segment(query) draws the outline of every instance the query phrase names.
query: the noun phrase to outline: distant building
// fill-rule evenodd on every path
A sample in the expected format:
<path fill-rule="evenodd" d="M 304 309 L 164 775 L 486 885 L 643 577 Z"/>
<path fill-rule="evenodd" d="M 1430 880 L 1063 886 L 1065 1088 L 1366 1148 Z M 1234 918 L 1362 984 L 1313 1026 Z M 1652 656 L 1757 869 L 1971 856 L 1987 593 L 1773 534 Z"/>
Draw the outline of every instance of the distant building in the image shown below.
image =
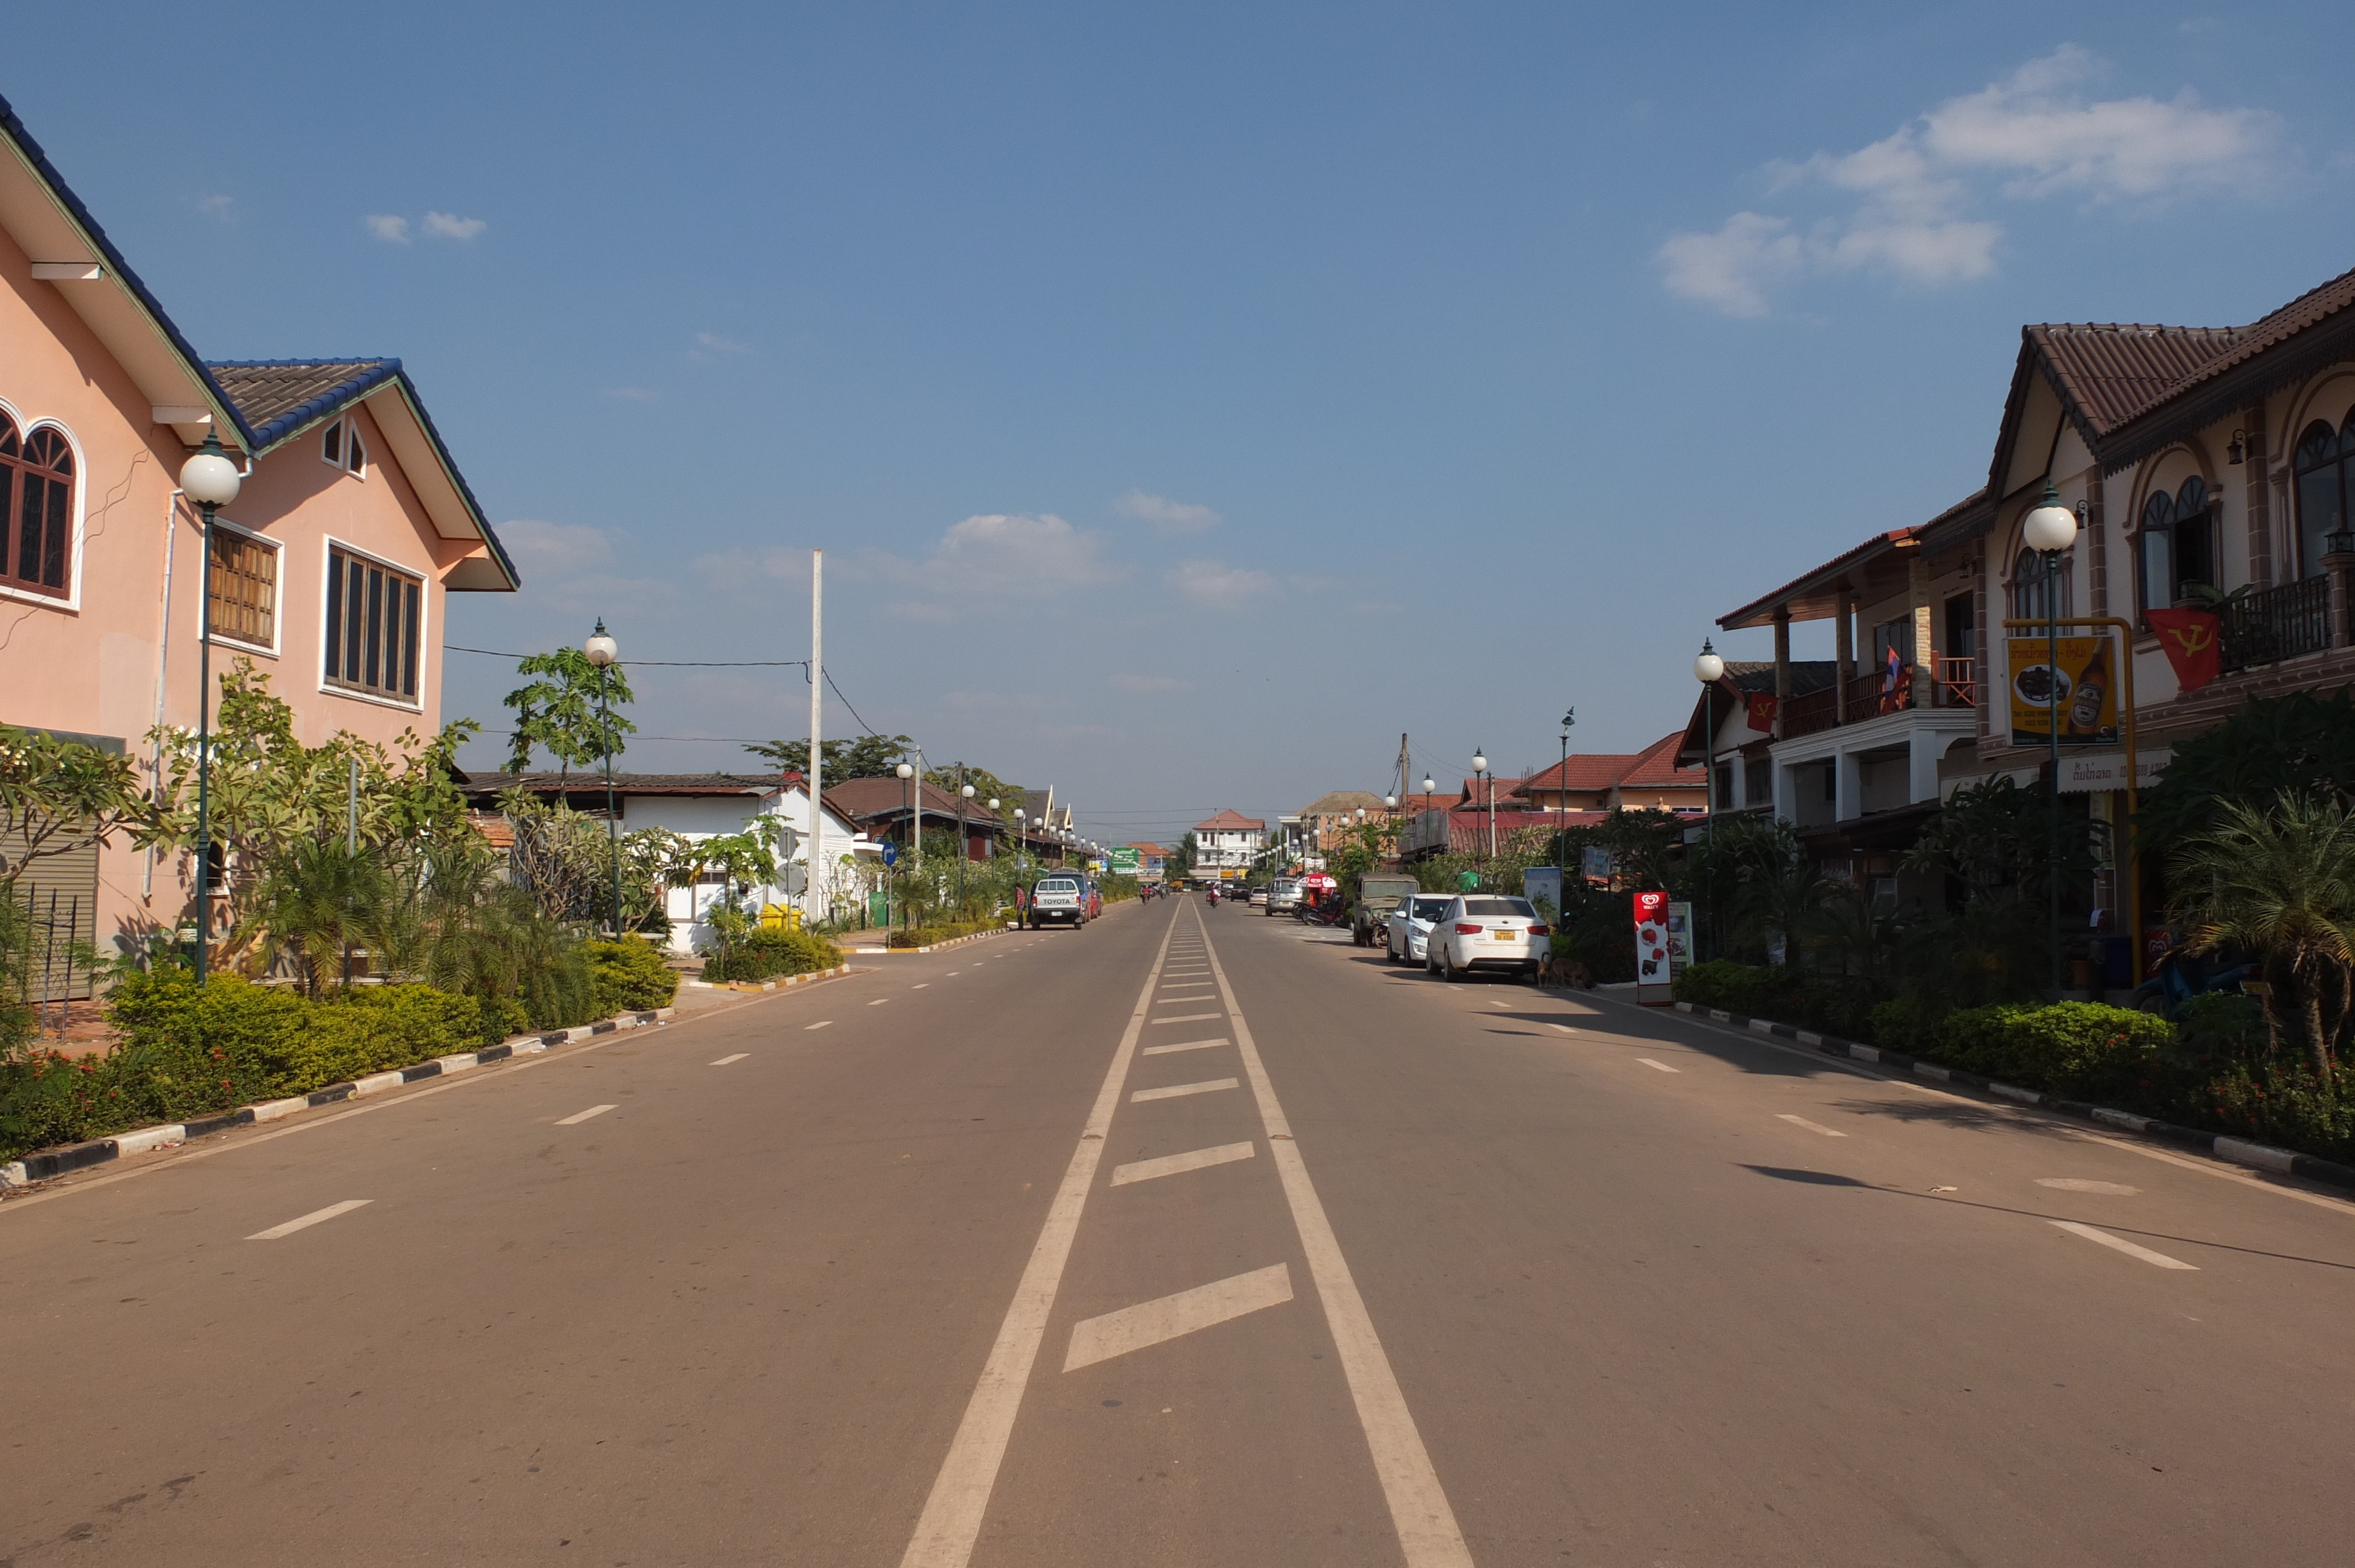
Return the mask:
<path fill-rule="evenodd" d="M 1252 867 L 1267 844 L 1266 824 L 1263 820 L 1246 818 L 1230 808 L 1194 827 L 1197 849 L 1194 865 L 1198 875 L 1237 876 Z"/>
<path fill-rule="evenodd" d="M 1566 761 L 1544 769 L 1505 792 L 1512 810 L 1551 811 L 1646 810 L 1705 813 L 1710 804 L 1706 772 L 1699 766 L 1678 767 L 1677 756 L 1683 732 L 1666 736 L 1636 754 L 1573 754 Z"/>

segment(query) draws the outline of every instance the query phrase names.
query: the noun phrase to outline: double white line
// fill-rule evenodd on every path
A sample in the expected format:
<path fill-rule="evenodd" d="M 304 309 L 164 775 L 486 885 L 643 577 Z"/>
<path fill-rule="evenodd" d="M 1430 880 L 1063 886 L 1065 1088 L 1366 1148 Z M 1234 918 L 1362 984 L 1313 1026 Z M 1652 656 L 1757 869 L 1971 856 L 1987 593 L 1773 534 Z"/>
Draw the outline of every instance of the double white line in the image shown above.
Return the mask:
<path fill-rule="evenodd" d="M 966 1568 L 1030 1373 L 1033 1369 L 1075 1233 L 1175 932 L 1174 919 L 1137 1001 L 1045 1224 L 902 1561 L 902 1568 Z M 1205 931 L 1202 938 L 1283 1187 L 1409 1568 L 1471 1568 L 1470 1554 L 1281 1109 L 1245 1020 Z"/>

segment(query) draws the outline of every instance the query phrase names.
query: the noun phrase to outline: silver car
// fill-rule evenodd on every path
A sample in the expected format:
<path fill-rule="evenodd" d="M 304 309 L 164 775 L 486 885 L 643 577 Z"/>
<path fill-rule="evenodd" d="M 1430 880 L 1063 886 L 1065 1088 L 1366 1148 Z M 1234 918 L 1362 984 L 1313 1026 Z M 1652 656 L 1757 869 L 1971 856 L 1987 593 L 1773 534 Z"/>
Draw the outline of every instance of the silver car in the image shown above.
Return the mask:
<path fill-rule="evenodd" d="M 1390 962 L 1427 962 L 1427 936 L 1452 901 L 1450 895 L 1418 894 L 1401 901 L 1386 919 L 1386 953 Z"/>

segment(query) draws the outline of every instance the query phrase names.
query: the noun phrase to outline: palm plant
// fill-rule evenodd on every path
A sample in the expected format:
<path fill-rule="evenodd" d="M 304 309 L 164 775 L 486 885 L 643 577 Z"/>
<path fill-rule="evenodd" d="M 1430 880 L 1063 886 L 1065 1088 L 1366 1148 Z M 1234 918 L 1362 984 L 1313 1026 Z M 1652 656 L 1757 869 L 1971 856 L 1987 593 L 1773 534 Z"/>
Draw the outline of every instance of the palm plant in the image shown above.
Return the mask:
<path fill-rule="evenodd" d="M 2271 982 L 2262 999 L 2269 1031 L 2277 1038 L 2285 1015 L 2295 1020 L 2316 1072 L 2327 1086 L 2332 1080 L 2335 1041 L 2346 1027 L 2355 974 L 2355 818 L 2340 801 L 2285 791 L 2267 811 L 2241 800 L 2222 804 L 2212 827 L 2186 842 L 2169 864 L 2180 902 L 2178 913 L 2189 929 L 2188 949 L 2200 953 L 2232 945 L 2262 956 Z"/>
<path fill-rule="evenodd" d="M 341 841 L 302 839 L 272 861 L 259 884 L 240 934 L 257 939 L 265 964 L 291 951 L 297 962 L 309 997 L 318 998 L 331 962 L 339 969 L 353 948 L 362 945 L 378 923 L 394 888 L 374 853 L 351 854 Z"/>

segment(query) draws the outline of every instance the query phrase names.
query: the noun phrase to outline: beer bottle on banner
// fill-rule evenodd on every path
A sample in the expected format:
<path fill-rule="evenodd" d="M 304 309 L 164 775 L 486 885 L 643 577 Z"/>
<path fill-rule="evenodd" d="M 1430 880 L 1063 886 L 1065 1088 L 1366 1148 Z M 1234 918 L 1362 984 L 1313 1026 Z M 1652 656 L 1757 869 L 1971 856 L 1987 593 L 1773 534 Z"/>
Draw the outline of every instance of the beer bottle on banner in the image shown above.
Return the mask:
<path fill-rule="evenodd" d="M 2101 716 L 2111 678 L 2109 667 L 2111 639 L 2105 635 L 2095 640 L 2095 650 L 2078 674 L 2068 715 L 2066 734 L 2092 737 L 2101 733 Z"/>

